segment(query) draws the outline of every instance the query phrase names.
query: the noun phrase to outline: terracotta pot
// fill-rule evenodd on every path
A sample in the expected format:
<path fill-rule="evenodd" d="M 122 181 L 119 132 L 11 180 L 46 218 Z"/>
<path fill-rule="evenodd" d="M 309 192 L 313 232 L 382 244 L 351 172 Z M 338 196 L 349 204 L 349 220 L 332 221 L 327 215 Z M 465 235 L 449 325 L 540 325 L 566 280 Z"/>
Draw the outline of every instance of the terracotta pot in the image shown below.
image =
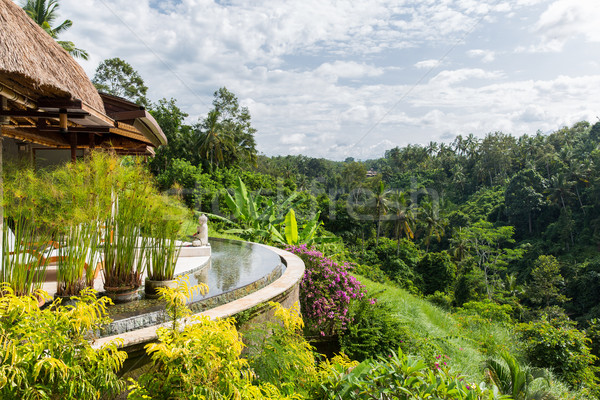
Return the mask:
<path fill-rule="evenodd" d="M 157 293 L 157 289 L 162 287 L 163 288 L 167 287 L 168 288 L 177 288 L 177 280 L 154 281 L 146 278 L 145 283 L 145 290 L 146 298 L 150 298 L 152 299 L 159 298 L 159 294 Z"/>
<path fill-rule="evenodd" d="M 38 307 L 41 308 L 46 303 L 46 299 L 41 294 L 37 294 L 36 292 L 35 296 L 38 302 Z"/>
<path fill-rule="evenodd" d="M 139 295 L 138 291 L 139 287 L 128 286 L 122 287 L 110 287 L 104 286 L 106 296 L 110 298 L 115 303 L 123 303 L 133 301 L 139 299 Z"/>

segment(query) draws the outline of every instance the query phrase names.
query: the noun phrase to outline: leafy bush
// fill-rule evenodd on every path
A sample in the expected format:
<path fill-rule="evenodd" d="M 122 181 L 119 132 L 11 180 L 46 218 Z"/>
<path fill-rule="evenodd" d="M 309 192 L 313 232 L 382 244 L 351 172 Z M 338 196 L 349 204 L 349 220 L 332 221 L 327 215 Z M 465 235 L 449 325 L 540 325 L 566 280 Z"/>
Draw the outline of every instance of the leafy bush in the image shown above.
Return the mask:
<path fill-rule="evenodd" d="M 524 343 L 524 349 L 528 360 L 533 366 L 550 369 L 557 373 L 561 378 L 573 388 L 579 388 L 583 386 L 592 387 L 596 386 L 596 379 L 592 365 L 597 358 L 591 354 L 589 346 L 590 340 L 585 334 L 574 327 L 576 323 L 543 319 L 538 321 L 518 325 L 517 329 L 521 339 Z"/>
<path fill-rule="evenodd" d="M 443 309 L 447 311 L 452 311 L 452 305 L 454 300 L 451 294 L 443 293 L 445 292 L 435 291 L 437 292 L 425 297 L 430 302 Z"/>
<path fill-rule="evenodd" d="M 469 331 L 469 336 L 477 341 L 480 351 L 489 354 L 497 354 L 509 350 L 506 346 L 503 335 L 499 333 L 506 329 L 512 335 L 512 319 L 511 315 L 512 309 L 509 305 L 500 305 L 487 299 L 481 302 L 475 301 L 465 303 L 454 315 L 459 324 L 460 329 Z"/>
<path fill-rule="evenodd" d="M 357 299 L 362 299 L 366 293 L 363 285 L 350 274 L 350 265 L 346 263 L 339 264 L 327 258 L 320 252 L 310 249 L 305 245 L 287 247 L 289 250 L 302 258 L 305 264 L 305 274 L 300 284 L 300 298 L 302 314 L 309 322 L 308 331 L 317 332 L 324 336 L 337 334 L 347 329 L 348 325 L 352 320 L 348 314 L 351 301 Z"/>
<path fill-rule="evenodd" d="M 419 275 L 416 281 L 417 285 L 425 295 L 429 295 L 435 293 L 436 291 L 445 292 L 448 288 L 452 286 L 456 278 L 456 265 L 452 260 L 450 256 L 447 252 L 442 252 L 438 253 L 426 253 L 416 265 L 415 272 Z"/>
<path fill-rule="evenodd" d="M 90 346 L 88 333 L 98 329 L 106 322 L 106 306 L 111 301 L 105 297 L 97 299 L 92 289 L 84 289 L 74 305 L 60 306 L 60 300 L 56 300 L 51 306 L 43 310 L 39 310 L 35 296 L 23 297 L 16 297 L 8 284 L 2 284 L 0 290 L 3 294 L 0 298 L 0 358 L 2 362 L 0 369 L 0 399 L 97 399 L 102 395 L 118 393 L 124 385 L 116 375 L 126 358 L 126 353 L 118 350 L 115 342 L 111 343 L 99 349 L 94 349 Z"/>
<path fill-rule="evenodd" d="M 386 357 L 379 356 L 376 360 L 368 359 L 352 369 L 348 368 L 345 372 L 334 375 L 336 379 L 329 379 L 322 383 L 321 398 L 326 399 L 388 399 L 415 400 L 426 399 L 467 400 L 505 398 L 501 396 L 497 397 L 490 391 L 476 384 L 467 382 L 461 375 L 451 372 L 447 366 L 439 362 L 432 368 L 428 367 L 426 362 L 419 358 L 410 357 L 400 352 L 396 354 L 392 352 Z"/>
<path fill-rule="evenodd" d="M 391 351 L 401 347 L 406 350 L 413 350 L 414 346 L 412 335 L 406 326 L 395 317 L 389 305 L 383 302 L 376 302 L 370 299 L 363 298 L 352 303 L 348 315 L 353 321 L 340 336 L 341 351 L 355 360 L 362 361 L 370 357 L 390 354 Z"/>
<path fill-rule="evenodd" d="M 506 304 L 501 305 L 488 299 L 481 301 L 473 301 L 463 304 L 462 308 L 457 310 L 456 315 L 464 315 L 477 316 L 485 320 L 491 321 L 507 325 L 513 322 L 511 315 L 512 315 L 512 308 L 510 305 Z"/>
<path fill-rule="evenodd" d="M 244 337 L 249 343 L 247 351 L 249 364 L 261 382 L 265 382 L 275 386 L 285 395 L 301 394 L 307 396 L 317 381 L 317 374 L 315 358 L 311 346 L 304 338 L 302 334 L 303 322 L 299 312 L 299 307 L 296 303 L 289 311 L 277 303 L 269 302 L 270 306 L 275 310 L 275 320 L 253 328 Z"/>
<path fill-rule="evenodd" d="M 189 287 L 186 279 L 178 279 L 178 287 L 174 289 L 168 288 L 159 288 L 161 298 L 167 302 L 167 310 L 173 319 L 172 328 L 159 328 L 158 333 L 158 342 L 146 345 L 147 353 L 151 356 L 153 364 L 150 370 L 141 375 L 137 382 L 131 381 L 129 399 L 137 400 L 146 399 L 248 399 L 265 398 L 282 399 L 287 397 L 280 394 L 277 388 L 267 382 L 258 386 L 252 385 L 254 375 L 248 364 L 247 360 L 240 357 L 244 345 L 232 319 L 211 320 L 205 316 L 191 316 L 181 331 L 176 316 L 188 316 L 190 312 L 185 306 L 185 300 L 191 296 L 195 290 L 203 290 L 203 287 Z"/>

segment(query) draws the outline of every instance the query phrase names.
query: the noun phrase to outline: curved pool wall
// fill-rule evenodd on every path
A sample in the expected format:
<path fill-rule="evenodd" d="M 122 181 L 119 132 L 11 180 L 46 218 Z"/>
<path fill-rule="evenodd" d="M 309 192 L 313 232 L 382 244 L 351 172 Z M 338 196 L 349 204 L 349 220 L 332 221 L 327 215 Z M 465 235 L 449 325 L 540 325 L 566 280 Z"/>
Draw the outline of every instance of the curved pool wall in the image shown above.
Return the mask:
<path fill-rule="evenodd" d="M 225 318 L 233 316 L 245 311 L 250 311 L 246 317 L 256 321 L 269 318 L 271 311 L 267 304 L 270 300 L 279 303 L 288 308 L 299 300 L 299 285 L 304 273 L 304 263 L 299 257 L 287 251 L 273 247 L 254 243 L 242 242 L 235 242 L 240 243 L 269 252 L 278 259 L 281 272 L 280 276 L 274 277 L 277 273 L 273 271 L 253 282 L 213 297 L 220 297 L 220 305 L 215 299 L 214 308 L 204 309 L 210 305 L 206 304 L 202 305 L 202 301 L 211 300 L 209 297 L 192 304 L 191 308 L 196 311 L 201 311 L 196 315 L 205 315 L 212 319 Z M 93 348 L 98 348 L 111 341 L 120 339 L 119 347 L 129 353 L 130 362 L 135 362 L 135 357 L 145 354 L 143 347 L 148 343 L 156 341 L 158 328 L 170 326 L 170 322 L 160 322 L 155 324 L 96 339 L 92 344 Z M 183 323 L 195 323 L 184 319 Z M 212 239 L 213 244 L 218 240 Z M 261 283 L 266 286 L 260 288 Z M 213 256 L 215 251 L 213 246 Z M 269 279 L 274 279 L 269 283 Z"/>
<path fill-rule="evenodd" d="M 192 258 L 187 261 L 197 260 L 200 265 L 191 264 L 175 276 L 187 275 L 191 286 L 201 283 L 207 284 L 209 290 L 206 296 L 196 293 L 187 306 L 196 314 L 242 297 L 266 286 L 281 276 L 285 268 L 278 254 L 260 245 L 254 243 L 212 238 L 211 242 L 212 254 L 210 258 Z M 163 301 L 156 299 L 144 299 L 109 307 L 109 315 L 113 322 L 103 329 L 101 336 L 121 334 L 133 330 L 166 322 L 167 318 Z"/>

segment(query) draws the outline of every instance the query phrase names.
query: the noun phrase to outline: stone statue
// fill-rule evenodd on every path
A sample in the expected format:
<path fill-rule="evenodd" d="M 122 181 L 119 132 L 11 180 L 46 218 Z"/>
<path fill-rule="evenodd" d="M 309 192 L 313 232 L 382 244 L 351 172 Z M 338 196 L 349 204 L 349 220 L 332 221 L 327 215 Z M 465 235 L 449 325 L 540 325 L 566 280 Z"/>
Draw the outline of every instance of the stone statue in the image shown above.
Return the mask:
<path fill-rule="evenodd" d="M 208 219 L 205 214 L 201 214 L 198 220 L 199 224 L 197 228 L 197 232 L 193 235 L 195 239 L 192 244 L 197 247 L 198 246 L 204 246 L 208 245 L 208 224 L 207 226 Z"/>

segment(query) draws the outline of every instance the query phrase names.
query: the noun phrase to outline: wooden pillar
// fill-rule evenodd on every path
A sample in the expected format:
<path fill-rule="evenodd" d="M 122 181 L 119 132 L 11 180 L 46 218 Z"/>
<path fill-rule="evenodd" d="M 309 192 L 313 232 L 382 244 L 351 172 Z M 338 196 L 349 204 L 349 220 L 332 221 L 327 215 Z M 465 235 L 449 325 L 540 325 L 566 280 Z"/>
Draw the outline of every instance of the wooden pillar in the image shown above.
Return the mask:
<path fill-rule="evenodd" d="M 0 258 L 4 259 L 3 258 L 3 254 L 4 242 L 3 244 L 4 228 L 3 224 L 4 220 L 4 212 L 3 205 L 4 201 L 3 182 L 3 159 L 2 155 L 3 151 L 3 125 L 9 124 L 9 118 L 7 117 L 5 118 L 0 118 Z M 1 101 L 0 105 L 0 109 L 4 110 L 8 109 L 8 105 L 6 97 L 0 96 Z"/>
<path fill-rule="evenodd" d="M 59 116 L 60 128 L 60 132 L 66 135 L 68 132 L 68 119 L 66 110 L 62 109 L 61 108 Z M 70 137 L 71 162 L 76 162 L 77 141 L 77 137 L 75 132 L 71 132 Z"/>
<path fill-rule="evenodd" d="M 71 157 L 71 161 L 74 162 L 76 161 L 77 149 L 77 135 L 75 132 L 71 132 L 70 137 L 70 143 Z"/>

